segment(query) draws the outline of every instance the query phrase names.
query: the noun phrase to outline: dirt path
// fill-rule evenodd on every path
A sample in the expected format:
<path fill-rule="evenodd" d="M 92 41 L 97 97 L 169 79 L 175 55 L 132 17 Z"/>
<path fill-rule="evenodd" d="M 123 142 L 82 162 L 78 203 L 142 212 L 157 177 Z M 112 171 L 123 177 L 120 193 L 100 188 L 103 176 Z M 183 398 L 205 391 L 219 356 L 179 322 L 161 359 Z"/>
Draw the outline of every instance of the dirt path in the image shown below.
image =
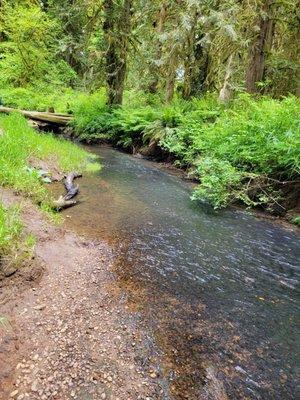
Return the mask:
<path fill-rule="evenodd" d="M 39 271 L 43 265 L 44 272 L 39 279 L 33 281 L 35 274 L 33 270 L 21 285 L 17 286 L 18 274 L 13 278 L 12 285 L 0 288 L 0 315 L 8 318 L 9 325 L 0 325 L 0 399 L 58 400 L 71 399 L 89 400 L 94 399 L 134 400 L 139 399 L 162 399 L 162 392 L 155 356 L 151 352 L 147 337 L 138 328 L 137 318 L 126 311 L 125 299 L 122 293 L 112 291 L 114 276 L 110 269 L 113 258 L 113 253 L 107 244 L 88 242 L 61 228 L 49 225 L 37 209 L 25 201 L 23 215 L 27 229 L 37 236 L 35 272 Z M 21 200 L 4 190 L 0 195 L 7 204 Z"/>

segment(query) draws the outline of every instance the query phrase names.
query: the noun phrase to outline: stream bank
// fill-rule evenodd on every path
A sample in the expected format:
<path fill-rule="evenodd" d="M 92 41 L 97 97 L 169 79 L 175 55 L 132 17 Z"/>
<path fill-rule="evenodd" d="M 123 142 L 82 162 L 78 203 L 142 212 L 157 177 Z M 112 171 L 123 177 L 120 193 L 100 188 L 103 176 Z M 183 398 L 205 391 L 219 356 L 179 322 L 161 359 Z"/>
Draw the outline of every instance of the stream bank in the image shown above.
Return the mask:
<path fill-rule="evenodd" d="M 21 271 L 12 278 L 7 278 L 5 286 L 1 286 L 0 307 L 0 314 L 4 323 L 0 323 L 0 399 L 37 400 L 55 399 L 60 400 L 79 399 L 83 400 L 114 399 L 160 399 L 162 390 L 156 370 L 159 363 L 157 356 L 152 353 L 147 333 L 140 330 L 138 319 L 126 311 L 124 295 L 114 289 L 115 276 L 111 269 L 113 261 L 113 251 L 105 242 L 87 240 L 63 228 L 51 225 L 34 205 L 6 190 L 1 192 L 1 196 L 7 205 L 23 203 L 23 212 L 22 216 L 26 229 L 36 236 L 35 261 L 30 276 Z"/>

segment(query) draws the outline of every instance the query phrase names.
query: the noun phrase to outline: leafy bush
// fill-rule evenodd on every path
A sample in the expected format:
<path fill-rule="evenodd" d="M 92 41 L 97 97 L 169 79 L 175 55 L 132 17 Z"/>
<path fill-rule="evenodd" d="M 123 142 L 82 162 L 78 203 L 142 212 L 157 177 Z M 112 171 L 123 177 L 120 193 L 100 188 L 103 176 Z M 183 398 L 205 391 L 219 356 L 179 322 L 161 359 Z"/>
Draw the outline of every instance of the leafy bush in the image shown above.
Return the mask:
<path fill-rule="evenodd" d="M 199 199 L 202 200 L 206 200 L 215 206 L 216 209 L 227 205 L 232 198 L 237 199 L 241 199 L 239 193 L 241 190 L 241 182 L 243 174 L 235 168 L 227 161 L 206 157 L 200 160 L 197 167 L 197 173 L 201 178 L 201 184 L 194 192 L 192 198 L 195 200 Z"/>
<path fill-rule="evenodd" d="M 201 182 L 201 187 L 195 191 L 194 198 L 210 201 L 216 207 L 225 206 L 231 201 L 240 200 L 249 205 L 272 205 L 277 204 L 280 197 L 280 181 L 287 179 L 292 180 L 299 176 L 300 166 L 299 146 L 300 134 L 300 100 L 291 96 L 280 101 L 267 98 L 255 100 L 248 95 L 240 95 L 228 109 L 223 109 L 218 106 L 215 111 L 207 109 L 203 114 L 203 107 L 186 114 L 182 124 L 162 141 L 161 145 L 180 159 L 183 164 L 194 168 Z M 210 115 L 211 119 L 206 119 Z"/>
<path fill-rule="evenodd" d="M 86 140 L 92 141 L 94 137 L 98 134 L 103 134 L 106 130 L 106 121 L 110 120 L 110 114 L 106 105 L 106 93 L 104 89 L 102 89 L 90 95 L 88 94 L 80 93 L 72 103 L 71 108 L 74 115 L 74 121 L 73 126 L 77 135 Z"/>
<path fill-rule="evenodd" d="M 300 215 L 297 216 L 292 219 L 292 221 L 293 223 L 299 226 L 300 226 Z"/>
<path fill-rule="evenodd" d="M 104 89 L 91 95 L 81 95 L 73 106 L 75 119 L 74 122 L 75 131 L 81 139 L 89 142 L 96 140 L 109 139 L 116 145 L 126 148 L 131 148 L 135 145 L 141 145 L 145 142 L 153 140 L 154 131 L 158 139 L 162 138 L 165 134 L 164 129 L 167 127 L 173 127 L 178 125 L 181 120 L 183 104 L 187 105 L 187 102 L 177 100 L 171 105 L 166 106 L 159 103 L 158 97 L 152 95 L 148 96 L 142 92 L 126 91 L 124 105 L 110 110 L 106 105 L 106 95 Z"/>
<path fill-rule="evenodd" d="M 56 60 L 56 48 L 59 37 L 60 27 L 56 20 L 51 18 L 43 11 L 39 5 L 31 5 L 30 7 L 20 4 L 12 4 L 4 2 L 1 9 L 0 22 L 0 29 L 7 39 L 1 43 L 0 72 L 0 81 L 2 85 L 22 86 L 31 85 L 35 85 L 42 82 L 53 86 L 57 86 L 74 82 L 76 78 L 76 74 L 68 64 L 62 60 Z"/>

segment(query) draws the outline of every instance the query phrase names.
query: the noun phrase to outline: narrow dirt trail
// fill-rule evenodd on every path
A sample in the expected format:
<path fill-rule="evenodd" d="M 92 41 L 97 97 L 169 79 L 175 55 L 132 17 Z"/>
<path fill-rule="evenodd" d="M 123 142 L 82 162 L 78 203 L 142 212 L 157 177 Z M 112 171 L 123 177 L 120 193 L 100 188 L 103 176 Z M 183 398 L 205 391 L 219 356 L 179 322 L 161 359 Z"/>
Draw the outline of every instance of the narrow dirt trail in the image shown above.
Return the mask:
<path fill-rule="evenodd" d="M 0 326 L 0 400 L 7 400 L 11 398 L 20 400 L 73 399 L 89 400 L 96 399 L 132 400 L 141 399 L 162 399 L 162 392 L 156 367 L 157 363 L 147 343 L 148 339 L 138 328 L 136 317 L 131 316 L 126 310 L 125 300 L 121 292 L 113 290 L 114 277 L 110 267 L 113 260 L 113 253 L 107 244 L 88 242 L 61 228 L 50 225 L 46 222 L 38 210 L 26 201 L 23 213 L 26 226 L 38 239 L 36 247 L 36 265 L 43 265 L 44 272 L 39 280 L 28 282 L 18 291 L 2 287 L 0 299 L 0 315 L 8 317 L 10 327 Z M 1 196 L 7 204 L 21 200 L 4 191 Z"/>

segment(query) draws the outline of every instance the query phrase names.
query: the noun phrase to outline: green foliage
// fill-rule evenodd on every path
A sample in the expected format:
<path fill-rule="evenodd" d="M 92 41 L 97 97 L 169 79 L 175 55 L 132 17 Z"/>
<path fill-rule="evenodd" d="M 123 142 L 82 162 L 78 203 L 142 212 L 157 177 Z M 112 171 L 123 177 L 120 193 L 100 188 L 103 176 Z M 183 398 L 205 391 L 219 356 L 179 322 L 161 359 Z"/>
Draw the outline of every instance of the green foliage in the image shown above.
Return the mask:
<path fill-rule="evenodd" d="M 97 140 L 105 140 L 109 139 L 118 144 L 128 148 L 132 143 L 133 137 L 138 136 L 149 123 L 155 121 L 158 115 L 152 107 L 146 105 L 144 99 L 137 100 L 137 97 L 132 97 L 130 92 L 125 93 L 127 105 L 121 108 L 108 109 L 107 103 L 106 90 L 102 89 L 90 95 L 84 94 L 79 95 L 72 105 L 74 116 L 74 125 L 75 131 L 80 138 L 85 141 L 90 142 Z"/>
<path fill-rule="evenodd" d="M 292 219 L 292 221 L 293 223 L 299 226 L 300 226 L 300 215 L 297 216 Z"/>
<path fill-rule="evenodd" d="M 77 96 L 76 100 L 73 101 L 72 106 L 72 111 L 74 115 L 74 121 L 73 125 L 75 132 L 82 140 L 86 140 L 88 142 L 107 138 L 107 133 L 110 127 L 111 115 L 106 105 L 106 93 L 104 89 L 102 89 L 90 95 L 82 93 Z"/>
<path fill-rule="evenodd" d="M 279 206 L 282 180 L 294 181 L 299 175 L 299 99 L 291 96 L 282 99 L 283 94 L 295 93 L 298 87 L 296 80 L 299 64 L 296 56 L 299 52 L 299 30 L 295 3 L 275 1 L 265 9 L 263 2 L 245 4 L 234 0 L 218 4 L 210 1 L 198 2 L 190 0 L 181 3 L 157 1 L 136 3 L 126 24 L 122 12 L 124 2 L 81 1 L 53 0 L 42 2 L 26 0 L 2 0 L 0 7 L 0 99 L 5 105 L 27 109 L 45 110 L 53 106 L 57 112 L 74 112 L 73 126 L 78 137 L 88 142 L 107 140 L 130 151 L 147 146 L 158 146 L 175 157 L 177 164 L 189 170 L 201 183 L 192 197 L 210 202 L 215 207 L 222 207 L 234 201 L 242 201 L 248 205 Z M 0 118 L 6 134 L 0 137 L 0 183 L 13 186 L 24 193 L 30 194 L 39 202 L 44 200 L 44 189 L 38 176 L 26 169 L 29 156 L 46 158 L 54 154 L 64 163 L 76 164 L 77 153 L 47 137 L 42 145 L 38 135 L 31 133 L 19 117 Z M 273 20 L 276 14 L 276 24 L 263 48 L 265 62 L 260 65 L 265 79 L 255 85 L 261 93 L 272 94 L 281 100 L 273 100 L 269 97 L 253 98 L 242 93 L 245 89 L 245 73 L 251 67 L 251 49 L 258 39 L 260 20 Z M 125 89 L 123 107 L 108 108 L 106 91 L 101 88 L 105 82 L 113 81 L 122 69 L 117 89 L 123 90 L 124 78 L 128 76 Z M 218 103 L 217 93 L 222 87 L 236 98 L 226 105 Z M 105 60 L 115 46 L 114 61 L 105 65 Z M 78 92 L 83 89 L 96 90 L 93 94 Z M 116 18 L 107 19 L 109 8 Z M 179 96 L 180 91 L 189 101 L 182 100 Z M 190 98 L 191 94 L 201 95 L 201 98 Z M 139 57 L 130 57 L 138 49 Z M 164 98 L 174 99 L 165 105 Z M 45 143 L 49 140 L 54 142 L 47 147 Z M 13 139 L 8 146 L 8 136 Z"/>
<path fill-rule="evenodd" d="M 294 179 L 299 175 L 300 167 L 299 147 L 300 143 L 300 100 L 292 96 L 280 101 L 265 98 L 256 101 L 247 95 L 240 95 L 229 108 L 221 110 L 219 105 L 214 112 L 208 108 L 205 113 L 202 107 L 186 114 L 182 124 L 162 141 L 162 146 L 170 152 L 175 154 L 183 164 L 194 168 L 201 182 L 200 188 L 196 190 L 194 198 L 210 201 L 216 207 L 225 206 L 231 201 L 240 200 L 249 205 L 274 205 L 280 197 L 275 180 Z"/>
<path fill-rule="evenodd" d="M 19 239 L 21 235 L 22 231 L 22 225 L 19 216 L 19 209 L 15 207 L 12 207 L 8 209 L 4 207 L 4 206 L 0 201 L 0 258 L 7 254 L 10 250 L 11 244 L 12 242 L 16 243 Z"/>
<path fill-rule="evenodd" d="M 91 95 L 82 95 L 78 97 L 78 101 L 73 105 L 75 119 L 74 124 L 75 130 L 82 140 L 90 141 L 108 139 L 117 145 L 127 148 L 131 148 L 135 145 L 140 145 L 144 142 L 154 139 L 158 141 L 165 135 L 165 130 L 176 126 L 180 123 L 182 115 L 182 108 L 186 107 L 187 103 L 181 100 L 174 100 L 174 105 L 164 105 L 154 96 L 149 96 L 142 92 L 130 91 L 125 92 L 125 101 L 123 107 L 118 107 L 111 109 L 107 108 L 105 92 L 102 90 Z"/>
<path fill-rule="evenodd" d="M 12 4 L 5 2 L 2 6 L 0 21 L 0 31 L 5 35 L 6 40 L 1 42 L 0 51 L 0 83 L 5 86 L 10 85 L 17 86 L 35 85 L 40 82 L 51 84 L 52 86 L 64 84 L 74 81 L 76 75 L 70 66 L 64 61 L 55 58 L 55 49 L 58 38 L 57 34 L 60 30 L 58 23 L 41 10 L 40 6 L 34 5 Z"/>
<path fill-rule="evenodd" d="M 56 138 L 50 134 L 40 134 L 30 128 L 26 120 L 20 115 L 16 113 L 9 116 L 0 116 L 0 127 L 1 131 L 0 140 L 0 185 L 7 186 L 14 188 L 18 192 L 30 197 L 36 202 L 46 205 L 48 203 L 49 197 L 37 171 L 29 167 L 30 159 L 48 160 L 51 165 L 54 165 L 66 172 L 75 169 L 85 167 L 87 156 L 85 152 L 71 143 L 61 139 Z"/>
<path fill-rule="evenodd" d="M 194 192 L 192 198 L 195 200 L 205 200 L 212 204 L 217 209 L 228 205 L 231 199 L 238 199 L 242 200 L 239 195 L 241 188 L 241 181 L 243 177 L 243 173 L 239 171 L 235 168 L 227 161 L 207 157 L 203 157 L 198 163 L 196 171 L 201 180 L 201 184 Z"/>
<path fill-rule="evenodd" d="M 0 88 L 0 97 L 2 102 L 5 106 L 27 110 L 47 111 L 49 107 L 53 107 L 57 113 L 69 113 L 72 109 L 73 101 L 81 94 L 70 88 L 64 88 L 60 89 L 48 87 L 44 85 L 35 85 L 33 88 L 32 86 L 13 88 L 15 87 L 8 87 Z"/>

